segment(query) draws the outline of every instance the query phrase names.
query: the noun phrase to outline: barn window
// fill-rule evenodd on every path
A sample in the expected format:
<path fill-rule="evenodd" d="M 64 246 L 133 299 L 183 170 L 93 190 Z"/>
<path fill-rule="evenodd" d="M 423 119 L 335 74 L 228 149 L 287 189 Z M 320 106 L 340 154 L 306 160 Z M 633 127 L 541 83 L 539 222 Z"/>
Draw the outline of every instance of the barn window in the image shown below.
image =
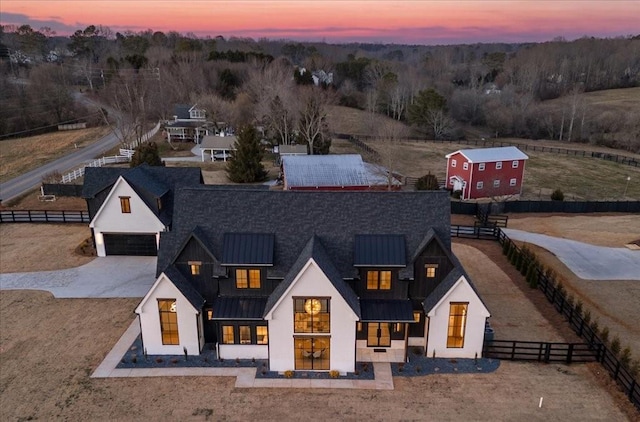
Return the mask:
<path fill-rule="evenodd" d="M 463 164 L 463 168 L 464 170 L 468 170 L 469 165 L 468 162 L 464 162 Z"/>
<path fill-rule="evenodd" d="M 496 162 L 496 169 L 502 169 L 502 163 L 503 162 L 500 161 Z"/>
<path fill-rule="evenodd" d="M 131 213 L 130 201 L 130 197 L 128 197 L 122 196 L 118 198 L 120 199 L 121 211 L 123 213 Z"/>
<path fill-rule="evenodd" d="M 476 186 L 477 190 L 482 190 L 483 188 L 483 183 L 482 181 L 478 181 Z"/>
<path fill-rule="evenodd" d="M 500 187 L 500 180 L 497 179 L 493 181 L 493 187 L 496 188 Z"/>
<path fill-rule="evenodd" d="M 518 168 L 519 163 L 517 162 L 519 161 L 515 160 L 513 161 L 512 162 L 512 168 Z"/>
<path fill-rule="evenodd" d="M 510 186 L 512 186 L 512 187 L 517 185 L 517 180 L 516 178 L 512 178 L 511 180 L 510 178 Z"/>
<path fill-rule="evenodd" d="M 454 159 L 452 159 L 451 162 L 451 167 L 454 168 L 457 166 L 457 161 Z"/>
<path fill-rule="evenodd" d="M 479 171 L 484 171 L 485 169 L 485 163 L 479 163 L 478 168 Z"/>

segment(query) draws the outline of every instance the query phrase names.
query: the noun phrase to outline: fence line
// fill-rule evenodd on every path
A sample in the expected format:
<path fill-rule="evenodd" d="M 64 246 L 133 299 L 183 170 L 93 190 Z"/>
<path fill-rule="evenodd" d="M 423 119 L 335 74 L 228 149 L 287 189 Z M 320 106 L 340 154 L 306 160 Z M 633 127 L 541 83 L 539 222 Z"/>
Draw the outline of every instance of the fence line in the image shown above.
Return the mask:
<path fill-rule="evenodd" d="M 493 340 L 485 343 L 483 350 L 483 356 L 491 358 L 511 360 L 523 360 L 543 362 L 580 363 L 597 361 L 600 359 L 601 349 L 586 343 L 561 343 L 505 340 Z"/>
<path fill-rule="evenodd" d="M 474 202 L 469 202 L 451 201 L 451 210 L 452 214 L 479 215 L 479 207 L 486 207 L 490 210 L 489 215 L 509 213 L 588 213 L 609 212 L 640 213 L 640 201 L 519 201 L 493 202 L 489 204 L 481 204 Z"/>
<path fill-rule="evenodd" d="M 636 407 L 640 410 L 640 386 L 626 364 L 622 362 L 599 335 L 597 328 L 590 320 L 583 317 L 581 308 L 571 300 L 568 300 L 566 293 L 560 284 L 543 272 L 541 267 L 529 255 L 523 254 L 521 249 L 500 229 L 496 228 L 498 235 L 497 239 L 505 250 L 513 248 L 521 259 L 521 268 L 535 265 L 534 276 L 535 286 L 542 291 L 556 310 L 564 316 L 572 329 L 593 348 L 599 349 L 598 360 L 602 366 L 606 369 L 628 398 Z"/>
<path fill-rule="evenodd" d="M 90 221 L 88 211 L 55 211 L 17 210 L 8 210 L 6 211 L 0 211 L 0 223 L 89 223 Z"/>

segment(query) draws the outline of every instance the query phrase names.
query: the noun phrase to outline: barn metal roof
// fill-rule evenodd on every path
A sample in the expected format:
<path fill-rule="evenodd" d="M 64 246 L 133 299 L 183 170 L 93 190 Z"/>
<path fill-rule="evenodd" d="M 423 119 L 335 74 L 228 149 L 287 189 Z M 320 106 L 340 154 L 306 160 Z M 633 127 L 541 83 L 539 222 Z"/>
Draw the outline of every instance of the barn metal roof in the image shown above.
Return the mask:
<path fill-rule="evenodd" d="M 382 300 L 380 299 L 368 300 L 360 299 L 361 315 L 361 322 L 414 322 L 412 305 L 410 300 Z"/>
<path fill-rule="evenodd" d="M 286 180 L 287 186 L 292 187 L 333 187 L 356 186 L 370 186 L 368 174 L 363 164 L 361 156 L 356 154 L 345 154 L 343 155 L 304 155 L 298 156 L 294 155 L 282 157 L 283 169 Z"/>
<path fill-rule="evenodd" d="M 254 233 L 225 233 L 223 237 L 222 260 L 221 265 L 246 265 L 269 266 L 273 266 L 274 248 L 274 244 L 275 238 L 274 234 Z"/>
<path fill-rule="evenodd" d="M 466 157 L 471 163 L 491 162 L 517 160 L 525 160 L 530 158 L 515 146 L 509 146 L 507 147 L 481 148 L 477 149 L 465 149 L 456 151 L 445 156 L 447 158 L 459 153 Z"/>
<path fill-rule="evenodd" d="M 213 304 L 213 314 L 212 319 L 217 320 L 223 319 L 228 320 L 236 320 L 240 319 L 247 320 L 262 320 L 262 318 L 267 300 L 267 298 L 239 297 L 217 297 Z"/>
<path fill-rule="evenodd" d="M 405 267 L 407 262 L 406 255 L 405 239 L 404 235 L 356 235 L 354 245 L 354 266 L 366 266 L 401 267 Z"/>

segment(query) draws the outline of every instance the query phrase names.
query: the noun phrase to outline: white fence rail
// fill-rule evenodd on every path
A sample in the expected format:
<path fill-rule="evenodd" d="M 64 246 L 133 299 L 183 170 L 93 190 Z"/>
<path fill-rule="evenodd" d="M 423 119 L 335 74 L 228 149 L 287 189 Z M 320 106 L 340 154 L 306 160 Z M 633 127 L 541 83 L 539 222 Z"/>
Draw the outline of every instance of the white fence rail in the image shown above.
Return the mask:
<path fill-rule="evenodd" d="M 84 166 L 70 172 L 62 176 L 61 183 L 69 183 L 79 178 L 84 176 L 85 167 L 101 167 L 107 164 L 121 163 L 130 161 L 134 153 L 133 147 L 149 140 L 160 130 L 160 122 L 158 122 L 154 128 L 142 136 L 141 140 L 132 144 L 128 144 L 129 149 L 125 149 L 123 148 L 119 149 L 119 155 L 104 157 L 94 160 Z"/>

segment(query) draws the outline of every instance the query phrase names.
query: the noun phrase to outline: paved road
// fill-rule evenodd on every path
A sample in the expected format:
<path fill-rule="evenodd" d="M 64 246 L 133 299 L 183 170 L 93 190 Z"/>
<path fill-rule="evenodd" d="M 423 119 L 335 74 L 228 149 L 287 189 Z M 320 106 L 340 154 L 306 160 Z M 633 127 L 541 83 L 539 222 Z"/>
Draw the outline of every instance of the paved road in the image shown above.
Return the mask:
<path fill-rule="evenodd" d="M 104 154 L 105 152 L 119 144 L 119 140 L 114 133 L 110 133 L 89 146 L 78 149 L 67 155 L 8 181 L 0 184 L 0 199 L 7 201 L 23 194 L 39 186 L 42 182 L 42 177 L 54 171 L 66 172 L 77 168 Z M 77 99 L 85 104 L 97 107 L 97 103 L 83 97 L 76 96 Z"/>
<path fill-rule="evenodd" d="M 535 244 L 546 249 L 552 253 L 580 278 L 588 280 L 640 280 L 640 251 L 623 248 L 614 248 L 597 246 L 567 239 L 559 238 L 512 229 L 503 229 L 509 238 Z"/>
<path fill-rule="evenodd" d="M 89 298 L 144 297 L 155 281 L 156 257 L 109 256 L 99 258 L 79 267 L 55 271 L 50 271 L 0 274 L 0 290 L 18 289 L 23 290 L 43 290 L 51 292 L 58 298 Z"/>

